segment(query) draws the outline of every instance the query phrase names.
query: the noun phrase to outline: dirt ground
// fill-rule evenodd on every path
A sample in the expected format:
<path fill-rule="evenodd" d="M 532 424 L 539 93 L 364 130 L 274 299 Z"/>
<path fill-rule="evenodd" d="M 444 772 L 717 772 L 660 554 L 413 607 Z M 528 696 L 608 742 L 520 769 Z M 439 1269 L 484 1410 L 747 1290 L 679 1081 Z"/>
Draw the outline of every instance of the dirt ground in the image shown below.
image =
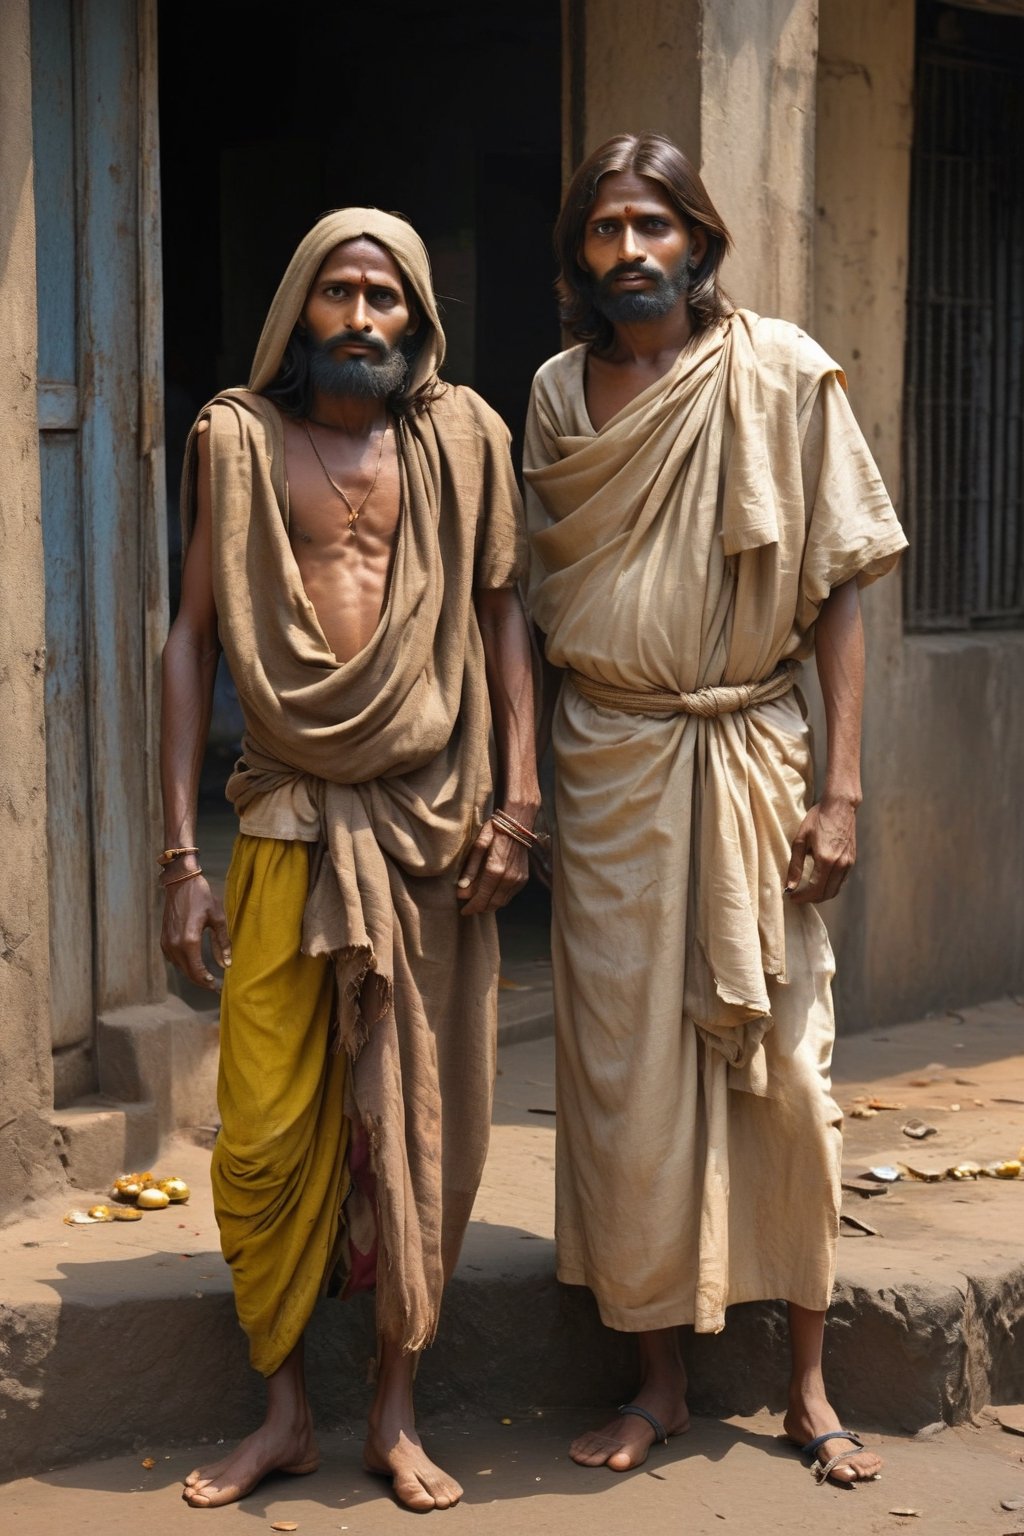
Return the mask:
<path fill-rule="evenodd" d="M 995 1536 L 1024 1533 L 1024 1439 L 988 1423 L 907 1439 L 873 1436 L 887 1460 L 885 1476 L 852 1492 L 818 1485 L 781 1438 L 781 1422 L 769 1413 L 730 1421 L 696 1420 L 690 1434 L 653 1451 L 645 1467 L 624 1475 L 578 1468 L 565 1455 L 567 1441 L 580 1425 L 580 1416 L 561 1411 L 511 1422 L 442 1423 L 428 1426 L 425 1435 L 435 1456 L 465 1484 L 465 1499 L 456 1509 L 431 1515 L 436 1528 L 480 1536 L 708 1536 L 734 1531 L 754 1536 L 777 1533 L 874 1536 L 906 1530 L 934 1536 Z M 211 1447 L 166 1452 L 158 1445 L 131 1456 L 96 1462 L 3 1486 L 0 1527 L 6 1536 L 178 1536 L 197 1527 L 253 1536 L 281 1521 L 294 1522 L 298 1536 L 383 1536 L 409 1529 L 411 1516 L 394 1505 L 385 1484 L 359 1471 L 359 1440 L 355 1431 L 323 1437 L 321 1471 L 303 1480 L 274 1479 L 241 1504 L 216 1511 L 193 1511 L 179 1499 L 179 1480 L 198 1462 L 211 1457 Z M 147 1455 L 155 1461 L 151 1471 L 141 1465 Z"/>

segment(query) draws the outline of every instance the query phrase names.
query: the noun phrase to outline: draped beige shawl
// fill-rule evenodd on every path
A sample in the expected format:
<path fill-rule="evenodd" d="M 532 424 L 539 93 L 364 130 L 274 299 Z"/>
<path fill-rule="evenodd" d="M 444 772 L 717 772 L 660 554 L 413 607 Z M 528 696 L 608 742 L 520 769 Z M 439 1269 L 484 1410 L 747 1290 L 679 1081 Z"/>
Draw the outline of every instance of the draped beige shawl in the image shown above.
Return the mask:
<path fill-rule="evenodd" d="M 566 682 L 554 720 L 558 824 L 553 943 L 558 1051 L 557 1233 L 559 1278 L 592 1287 L 607 1325 L 634 1331 L 686 1324 L 716 1332 L 732 1303 L 781 1296 L 816 1311 L 827 1306 L 834 1268 L 840 1155 L 839 1112 L 829 1093 L 831 951 L 818 912 L 782 900 L 791 844 L 812 790 L 808 730 L 795 694 L 713 718 L 658 712 L 636 715 L 588 699 Z M 753 684 L 812 649 L 814 618 L 831 588 L 853 577 L 867 581 L 890 568 L 905 540 L 852 415 L 836 365 L 795 327 L 740 312 L 700 342 L 597 433 L 586 412 L 584 347 L 545 363 L 535 381 L 527 430 L 528 518 L 533 536 L 532 607 L 552 662 L 613 689 L 681 695 L 706 687 Z"/>
<path fill-rule="evenodd" d="M 588 425 L 582 393 L 585 348 L 563 354 L 541 369 L 534 387 L 525 464 L 534 552 L 530 601 L 552 662 L 614 686 L 687 692 L 708 686 L 749 684 L 767 678 L 783 660 L 807 656 L 818 609 L 831 588 L 855 576 L 864 584 L 889 569 L 906 543 L 885 489 L 846 404 L 841 372 L 818 346 L 794 327 L 740 310 L 705 338 L 596 434 Z M 696 879 L 686 949 L 687 1013 L 758 1091 L 767 1091 L 760 1043 L 769 1017 L 765 975 L 785 977 L 782 888 L 793 826 L 794 788 L 789 766 L 748 754 L 746 716 L 728 715 L 679 727 L 698 740 L 692 825 Z M 827 434 L 807 446 L 802 435 L 824 381 Z M 807 451 L 821 460 L 817 503 L 804 495 Z"/>
<path fill-rule="evenodd" d="M 355 1105 L 369 1138 L 379 1201 L 378 1320 L 410 1349 L 428 1342 L 436 1328 L 446 1257 L 442 1226 L 441 1089 L 434 1031 L 479 1030 L 487 1047 L 489 1019 L 471 1017 L 474 1000 L 486 1014 L 495 983 L 492 944 L 470 945 L 460 959 L 472 972 L 458 978 L 469 1018 L 439 1019 L 429 979 L 459 920 L 453 885 L 458 865 L 482 824 L 491 787 L 488 699 L 483 650 L 472 600 L 473 587 L 500 587 L 516 580 L 523 554 L 519 504 L 504 423 L 470 390 L 446 386 L 425 412 L 397 422 L 402 504 L 389 589 L 378 629 L 364 649 L 346 663 L 336 661 L 303 588 L 289 542 L 283 427 L 277 408 L 253 391 L 271 380 L 321 261 L 338 244 L 364 232 L 391 251 L 418 300 L 428 332 L 408 389 L 431 381 L 444 352 L 424 247 L 404 221 L 372 209 L 348 209 L 325 217 L 303 241 L 274 299 L 257 351 L 249 391 L 225 391 L 207 406 L 213 501 L 213 577 L 220 636 L 244 712 L 243 757 L 227 788 L 236 809 L 304 774 L 310 778 L 320 810 L 321 839 L 314 855 L 301 944 L 305 953 L 333 955 L 337 972 L 341 1040 L 354 1061 L 351 1079 Z M 444 1176 L 463 1196 L 478 1174 L 483 1150 L 469 1145 L 453 1160 L 446 1142 Z M 186 538 L 195 516 L 196 429 L 187 446 L 182 500 Z M 420 996 L 397 1017 L 393 986 L 398 946 Z M 437 995 L 450 1002 L 447 979 Z"/>

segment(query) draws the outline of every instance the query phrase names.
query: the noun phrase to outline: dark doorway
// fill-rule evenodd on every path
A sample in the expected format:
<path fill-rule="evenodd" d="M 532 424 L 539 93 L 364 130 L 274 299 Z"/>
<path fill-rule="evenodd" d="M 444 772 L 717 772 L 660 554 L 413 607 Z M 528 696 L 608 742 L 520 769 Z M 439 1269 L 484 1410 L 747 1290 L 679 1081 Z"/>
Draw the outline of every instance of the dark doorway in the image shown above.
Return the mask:
<path fill-rule="evenodd" d="M 244 383 L 267 308 L 295 246 L 321 212 L 349 204 L 372 204 L 407 215 L 428 245 L 448 343 L 445 378 L 475 387 L 507 420 L 519 450 L 532 373 L 561 344 L 552 292 L 551 230 L 560 201 L 560 0 L 517 0 L 516 5 L 463 0 L 394 0 L 386 7 L 349 7 L 332 0 L 296 0 L 290 7 L 261 0 L 178 0 L 159 7 L 160 99 L 171 603 L 176 608 L 179 560 L 176 508 L 183 442 L 198 408 L 220 388 Z M 223 860 L 232 827 L 223 817 L 225 769 L 236 749 L 238 720 L 228 679 L 220 680 L 203 796 L 207 832 Z"/>
<path fill-rule="evenodd" d="M 560 9 L 558 0 L 518 0 L 514 6 L 463 0 L 399 0 L 368 11 L 325 0 L 298 0 L 294 5 L 178 0 L 159 9 L 165 327 L 168 379 L 178 403 L 198 406 L 221 387 L 244 382 L 269 301 L 299 239 L 324 210 L 348 204 L 371 204 L 407 214 L 428 245 L 450 347 L 445 376 L 475 386 L 505 418 L 520 441 L 532 371 L 560 345 L 551 285 L 554 270 L 550 236 L 560 194 Z"/>

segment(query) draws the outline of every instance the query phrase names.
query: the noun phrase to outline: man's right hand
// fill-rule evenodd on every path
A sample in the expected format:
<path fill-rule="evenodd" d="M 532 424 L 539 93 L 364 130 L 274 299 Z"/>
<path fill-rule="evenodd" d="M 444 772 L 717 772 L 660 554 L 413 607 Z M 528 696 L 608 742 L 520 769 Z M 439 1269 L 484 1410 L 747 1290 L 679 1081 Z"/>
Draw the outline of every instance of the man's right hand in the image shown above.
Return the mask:
<path fill-rule="evenodd" d="M 224 969 L 231 965 L 230 941 L 223 907 L 213 894 L 205 878 L 200 876 L 165 886 L 165 901 L 161 937 L 161 947 L 166 959 L 172 963 L 190 980 L 206 989 L 218 992 L 222 984 L 208 969 L 202 953 L 203 934 L 209 928 L 215 960 Z"/>

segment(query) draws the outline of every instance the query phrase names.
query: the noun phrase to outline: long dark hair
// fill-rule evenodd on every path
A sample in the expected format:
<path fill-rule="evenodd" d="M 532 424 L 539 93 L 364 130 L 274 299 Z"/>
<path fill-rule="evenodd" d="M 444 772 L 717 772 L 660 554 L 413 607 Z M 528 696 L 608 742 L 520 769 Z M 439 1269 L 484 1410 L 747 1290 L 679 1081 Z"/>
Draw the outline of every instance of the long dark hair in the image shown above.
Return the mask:
<path fill-rule="evenodd" d="M 608 349 L 613 339 L 613 324 L 594 306 L 592 282 L 580 263 L 586 222 L 597 195 L 599 180 L 609 173 L 630 172 L 659 182 L 689 230 L 699 225 L 707 237 L 707 250 L 692 276 L 687 298 L 698 331 L 729 315 L 733 307 L 718 283 L 718 272 L 732 241 L 691 160 L 674 144 L 661 134 L 618 134 L 601 145 L 577 169 L 566 192 L 554 231 L 554 245 L 560 268 L 556 285 L 562 322 L 576 340 L 593 344 L 599 352 Z"/>

